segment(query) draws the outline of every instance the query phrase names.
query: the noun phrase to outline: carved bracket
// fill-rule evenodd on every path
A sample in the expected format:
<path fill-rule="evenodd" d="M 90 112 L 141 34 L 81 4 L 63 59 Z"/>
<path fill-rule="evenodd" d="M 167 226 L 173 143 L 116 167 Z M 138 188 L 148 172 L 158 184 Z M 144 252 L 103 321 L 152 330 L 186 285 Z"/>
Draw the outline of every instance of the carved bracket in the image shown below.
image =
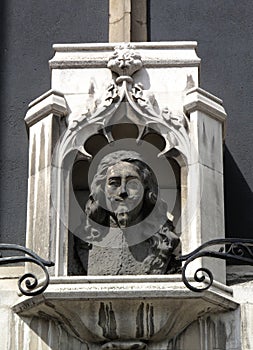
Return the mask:
<path fill-rule="evenodd" d="M 253 266 L 253 239 L 247 239 L 232 238 L 228 239 L 217 239 L 206 242 L 196 249 L 189 254 L 177 257 L 176 259 L 180 261 L 186 261 L 182 269 L 182 279 L 187 288 L 195 292 L 200 292 L 204 291 L 208 289 L 212 286 L 214 278 L 212 273 L 209 269 L 202 267 L 196 270 L 194 276 L 194 280 L 199 283 L 204 282 L 208 284 L 204 287 L 195 287 L 189 283 L 186 273 L 187 266 L 193 261 L 198 258 L 205 257 L 211 257 L 226 260 L 230 259 L 246 263 Z M 219 246 L 218 251 L 209 249 L 207 249 L 214 246 Z M 206 275 L 200 274 L 202 271 Z"/>

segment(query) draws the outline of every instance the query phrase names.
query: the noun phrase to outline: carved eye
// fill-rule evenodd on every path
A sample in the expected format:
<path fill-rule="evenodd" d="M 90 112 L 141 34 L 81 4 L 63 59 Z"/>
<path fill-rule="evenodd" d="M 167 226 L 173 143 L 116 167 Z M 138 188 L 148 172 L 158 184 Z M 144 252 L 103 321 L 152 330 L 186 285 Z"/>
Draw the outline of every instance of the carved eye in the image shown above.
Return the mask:
<path fill-rule="evenodd" d="M 135 179 L 132 179 L 128 181 L 127 184 L 127 188 L 130 189 L 135 190 L 139 190 L 141 188 L 141 184 L 139 180 Z"/>
<path fill-rule="evenodd" d="M 134 180 L 131 180 L 127 182 L 127 187 L 133 189 L 133 190 L 137 190 L 139 188 L 139 184 L 138 181 Z"/>
<path fill-rule="evenodd" d="M 112 178 L 114 179 L 109 179 L 108 184 L 109 186 L 114 187 L 120 187 L 121 183 L 122 182 L 118 179 Z"/>

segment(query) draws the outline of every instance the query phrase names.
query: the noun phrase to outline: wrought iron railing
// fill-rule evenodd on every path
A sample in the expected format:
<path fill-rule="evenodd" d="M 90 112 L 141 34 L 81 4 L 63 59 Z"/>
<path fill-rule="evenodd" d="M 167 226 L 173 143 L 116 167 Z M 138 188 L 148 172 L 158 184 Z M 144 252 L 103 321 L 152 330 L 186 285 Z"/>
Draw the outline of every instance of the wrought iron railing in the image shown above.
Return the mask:
<path fill-rule="evenodd" d="M 176 257 L 180 261 L 185 261 L 185 262 L 182 268 L 182 279 L 186 287 L 195 292 L 201 292 L 208 289 L 212 286 L 214 278 L 212 272 L 208 269 L 204 267 L 201 267 L 196 270 L 193 277 L 195 281 L 200 283 L 205 282 L 205 286 L 196 287 L 192 285 L 189 281 L 189 279 L 186 275 L 186 270 L 189 264 L 193 261 L 198 258 L 204 257 L 208 257 L 226 260 L 240 261 L 241 262 L 249 265 L 253 265 L 253 240 L 251 239 L 227 238 L 229 239 L 217 239 L 209 241 L 203 244 L 189 254 Z M 218 246 L 217 250 L 209 248 Z"/>
<path fill-rule="evenodd" d="M 211 287 L 214 279 L 213 274 L 208 268 L 202 267 L 198 268 L 195 272 L 193 278 L 195 282 L 204 283 L 198 287 L 192 285 L 189 281 L 192 277 L 188 278 L 186 275 L 186 271 L 189 264 L 195 260 L 202 257 L 208 257 L 226 260 L 238 261 L 249 265 L 253 265 L 253 239 L 247 239 L 229 238 L 227 239 L 217 239 L 209 241 L 203 244 L 189 254 L 177 257 L 177 260 L 185 262 L 182 268 L 182 280 L 186 287 L 192 291 L 197 292 L 203 292 Z M 34 296 L 43 293 L 49 285 L 49 275 L 46 267 L 54 266 L 53 262 L 44 260 L 31 250 L 22 246 L 13 244 L 0 244 L 0 265 L 6 265 L 27 262 L 37 265 L 41 268 L 45 276 L 44 280 L 39 281 L 35 274 L 27 272 L 18 279 L 18 286 L 21 293 L 27 296 Z M 23 255 L 12 255 L 7 257 L 2 255 L 2 251 L 12 251 L 25 254 Z"/>
<path fill-rule="evenodd" d="M 26 296 L 34 296 L 39 294 L 45 291 L 49 283 L 49 275 L 46 267 L 54 266 L 54 262 L 44 260 L 36 254 L 31 250 L 22 246 L 14 244 L 0 244 L 0 265 L 4 265 L 15 264 L 24 262 L 28 262 L 36 265 L 40 267 L 43 271 L 45 278 L 39 283 L 38 279 L 34 273 L 30 273 L 28 272 L 19 278 L 18 283 L 19 290 Z M 19 252 L 25 255 L 19 255 L 3 256 L 2 251 L 14 251 L 15 253 Z"/>

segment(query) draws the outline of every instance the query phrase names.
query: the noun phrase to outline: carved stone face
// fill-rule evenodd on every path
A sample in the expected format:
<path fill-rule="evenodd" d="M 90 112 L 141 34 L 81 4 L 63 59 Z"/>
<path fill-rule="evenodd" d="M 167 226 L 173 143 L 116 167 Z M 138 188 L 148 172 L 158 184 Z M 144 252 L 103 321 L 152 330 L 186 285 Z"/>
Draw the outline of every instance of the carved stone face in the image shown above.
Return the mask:
<path fill-rule="evenodd" d="M 134 223 L 140 215 L 140 213 L 143 203 L 144 190 L 142 180 L 137 168 L 136 165 L 130 163 L 125 161 L 121 161 L 116 164 L 108 168 L 106 178 L 105 189 L 105 193 L 107 209 L 111 212 L 115 214 L 119 226 L 123 228 L 128 226 Z"/>

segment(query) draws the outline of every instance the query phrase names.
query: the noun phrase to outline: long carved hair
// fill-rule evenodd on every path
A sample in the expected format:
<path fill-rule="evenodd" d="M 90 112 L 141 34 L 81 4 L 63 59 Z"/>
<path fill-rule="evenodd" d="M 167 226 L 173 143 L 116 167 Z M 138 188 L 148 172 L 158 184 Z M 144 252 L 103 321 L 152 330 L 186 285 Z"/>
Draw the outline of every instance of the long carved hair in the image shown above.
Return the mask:
<path fill-rule="evenodd" d="M 100 242 L 106 235 L 109 229 L 111 213 L 106 209 L 105 193 L 104 192 L 107 173 L 108 168 L 121 161 L 128 162 L 135 165 L 140 176 L 144 187 L 144 198 L 143 202 L 141 228 L 142 233 L 144 240 L 149 238 L 154 254 L 150 256 L 148 264 L 154 265 L 154 270 L 159 270 L 162 266 L 167 265 L 170 259 L 168 258 L 180 241 L 173 231 L 174 227 L 172 222 L 167 218 L 167 204 L 160 198 L 156 176 L 152 170 L 143 160 L 139 153 L 132 151 L 117 151 L 105 156 L 101 161 L 91 184 L 91 192 L 85 208 L 86 218 L 86 224 L 85 228 L 86 234 L 86 239 L 91 243 Z"/>
<path fill-rule="evenodd" d="M 111 213 L 106 209 L 106 203 L 104 190 L 108 168 L 121 161 L 128 162 L 134 164 L 142 180 L 144 191 L 144 204 L 142 211 L 142 218 L 146 218 L 152 211 L 158 199 L 158 187 L 155 175 L 149 166 L 145 163 L 143 161 L 139 153 L 132 151 L 117 151 L 105 156 L 101 161 L 91 184 L 91 191 L 85 209 L 87 220 L 86 233 L 90 228 L 90 220 L 92 220 L 93 229 L 98 225 L 95 224 L 101 225 L 105 227 L 109 227 L 109 221 Z M 93 234 L 90 232 L 93 239 L 97 240 L 101 239 L 99 232 L 95 233 L 93 230 Z"/>

